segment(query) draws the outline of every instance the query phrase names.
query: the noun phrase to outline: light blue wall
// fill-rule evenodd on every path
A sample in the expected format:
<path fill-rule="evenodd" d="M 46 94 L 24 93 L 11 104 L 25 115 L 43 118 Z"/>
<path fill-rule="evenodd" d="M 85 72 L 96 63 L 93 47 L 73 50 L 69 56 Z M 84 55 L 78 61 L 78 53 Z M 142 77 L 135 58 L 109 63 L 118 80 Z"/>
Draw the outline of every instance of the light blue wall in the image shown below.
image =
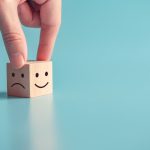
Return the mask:
<path fill-rule="evenodd" d="M 64 146 L 64 150 L 146 150 L 150 149 L 149 139 L 150 131 L 150 83 L 150 1 L 146 0 L 128 0 L 124 1 L 118 0 L 63 0 L 63 13 L 61 29 L 56 43 L 53 57 L 54 73 L 54 98 L 56 117 L 60 131 L 60 136 Z M 29 54 L 29 59 L 35 59 L 38 41 L 39 31 L 36 29 L 30 29 L 24 28 L 28 42 Z M 6 79 L 5 76 L 5 65 L 7 58 L 1 38 L 0 40 L 0 89 L 5 90 Z"/>
<path fill-rule="evenodd" d="M 105 82 L 122 82 L 127 85 L 128 75 L 126 75 L 124 80 L 123 76 L 128 73 L 129 70 L 133 70 L 133 74 L 129 77 L 134 79 L 130 83 L 131 85 L 138 80 L 138 82 L 142 82 L 138 79 L 142 77 L 147 77 L 147 81 L 149 81 L 148 75 L 143 72 L 149 69 L 150 43 L 150 11 L 149 6 L 150 2 L 145 0 L 143 1 L 136 1 L 130 0 L 125 1 L 113 0 L 98 1 L 100 0 L 89 1 L 81 0 L 83 1 L 63 0 L 63 9 L 62 26 L 56 43 L 53 57 L 55 78 L 55 87 L 58 88 L 63 84 L 70 87 L 84 85 L 88 83 L 88 85 L 100 86 Z M 29 59 L 36 59 L 36 52 L 38 43 L 39 33 L 38 29 L 34 29 L 24 28 L 27 39 L 29 52 Z M 1 87 L 2 89 L 5 85 L 5 80 L 3 80 L 5 76 L 5 63 L 7 62 L 7 58 L 2 40 L 0 38 L 0 57 L 1 55 L 0 63 L 1 75 L 0 82 L 2 82 Z"/>

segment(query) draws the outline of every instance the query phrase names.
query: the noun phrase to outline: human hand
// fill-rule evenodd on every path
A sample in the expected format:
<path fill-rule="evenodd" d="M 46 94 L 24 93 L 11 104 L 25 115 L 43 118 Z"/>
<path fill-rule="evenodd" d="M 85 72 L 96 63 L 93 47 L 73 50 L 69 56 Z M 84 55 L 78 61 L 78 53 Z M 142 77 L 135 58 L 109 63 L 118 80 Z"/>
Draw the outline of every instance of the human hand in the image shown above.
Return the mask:
<path fill-rule="evenodd" d="M 60 26 L 61 20 L 61 0 L 33 0 L 29 2 L 25 0 L 0 0 L 0 28 L 10 61 L 14 68 L 20 68 L 23 66 L 27 59 L 27 46 L 25 37 L 23 31 L 21 27 L 21 23 L 26 26 L 33 27 L 37 27 L 41 28 L 41 31 L 39 44 L 37 56 L 37 60 L 48 60 L 51 58 L 52 52 L 57 35 Z"/>

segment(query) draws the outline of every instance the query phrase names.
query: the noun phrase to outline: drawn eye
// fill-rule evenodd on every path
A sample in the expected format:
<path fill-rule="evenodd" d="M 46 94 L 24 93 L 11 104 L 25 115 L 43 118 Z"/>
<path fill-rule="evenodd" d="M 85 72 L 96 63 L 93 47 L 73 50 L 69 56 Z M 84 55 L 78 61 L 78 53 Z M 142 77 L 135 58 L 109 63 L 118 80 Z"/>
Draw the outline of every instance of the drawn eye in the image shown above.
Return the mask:
<path fill-rule="evenodd" d="M 21 74 L 21 77 L 24 78 L 24 74 Z"/>
<path fill-rule="evenodd" d="M 35 76 L 38 77 L 39 77 L 39 73 L 36 73 Z"/>
<path fill-rule="evenodd" d="M 12 73 L 12 77 L 15 77 L 15 73 Z"/>
<path fill-rule="evenodd" d="M 48 72 L 45 72 L 45 76 L 48 76 Z"/>

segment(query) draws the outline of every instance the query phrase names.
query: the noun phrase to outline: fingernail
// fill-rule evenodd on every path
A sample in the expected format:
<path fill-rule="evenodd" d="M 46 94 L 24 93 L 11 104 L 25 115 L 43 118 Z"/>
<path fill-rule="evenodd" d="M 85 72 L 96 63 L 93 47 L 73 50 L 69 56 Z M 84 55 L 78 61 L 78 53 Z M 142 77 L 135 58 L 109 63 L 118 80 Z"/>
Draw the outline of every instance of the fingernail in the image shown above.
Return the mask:
<path fill-rule="evenodd" d="M 23 55 L 20 53 L 19 52 L 11 54 L 10 58 L 10 62 L 15 69 L 19 69 L 19 68 L 23 67 L 23 66 L 25 62 Z"/>

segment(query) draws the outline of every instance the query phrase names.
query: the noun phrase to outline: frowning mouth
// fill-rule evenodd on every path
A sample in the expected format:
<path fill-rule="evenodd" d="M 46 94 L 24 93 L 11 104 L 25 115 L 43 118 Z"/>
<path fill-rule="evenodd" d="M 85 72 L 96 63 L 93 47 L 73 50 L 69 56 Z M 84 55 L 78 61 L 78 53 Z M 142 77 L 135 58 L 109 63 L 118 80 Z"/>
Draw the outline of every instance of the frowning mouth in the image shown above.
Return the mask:
<path fill-rule="evenodd" d="M 17 85 L 18 85 L 25 89 L 25 86 L 19 83 L 15 83 L 10 86 L 13 87 Z"/>
<path fill-rule="evenodd" d="M 49 83 L 48 81 L 44 86 L 40 86 L 36 84 L 35 85 L 36 87 L 41 88 L 42 88 L 46 87 Z"/>

